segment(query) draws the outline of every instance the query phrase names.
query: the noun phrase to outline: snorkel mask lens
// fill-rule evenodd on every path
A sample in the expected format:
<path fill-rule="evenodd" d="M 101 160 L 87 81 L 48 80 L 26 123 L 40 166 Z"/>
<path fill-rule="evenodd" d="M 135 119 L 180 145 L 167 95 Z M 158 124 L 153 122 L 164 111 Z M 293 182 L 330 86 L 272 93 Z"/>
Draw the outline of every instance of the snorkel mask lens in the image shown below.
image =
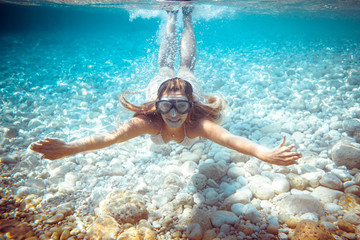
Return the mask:
<path fill-rule="evenodd" d="M 189 112 L 192 106 L 192 103 L 186 100 L 160 100 L 156 102 L 156 107 L 157 111 L 161 114 L 167 114 L 173 108 L 175 108 L 178 113 L 181 114 L 185 114 Z"/>

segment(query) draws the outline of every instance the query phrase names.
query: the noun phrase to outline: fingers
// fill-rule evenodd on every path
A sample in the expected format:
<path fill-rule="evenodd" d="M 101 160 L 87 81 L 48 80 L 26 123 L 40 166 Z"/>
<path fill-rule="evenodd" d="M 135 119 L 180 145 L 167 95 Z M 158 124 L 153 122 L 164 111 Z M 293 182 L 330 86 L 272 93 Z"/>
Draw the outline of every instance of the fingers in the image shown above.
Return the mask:
<path fill-rule="evenodd" d="M 34 143 L 30 145 L 30 149 L 37 152 L 41 149 L 41 145 L 37 144 L 38 143 Z"/>
<path fill-rule="evenodd" d="M 30 146 L 30 149 L 35 151 L 41 149 L 44 145 L 45 142 L 43 141 L 39 141 L 34 143 L 33 142 Z"/>
<path fill-rule="evenodd" d="M 286 160 L 290 161 L 294 161 L 300 159 L 301 157 L 299 153 L 294 153 L 294 154 L 287 156 L 286 155 Z"/>
<path fill-rule="evenodd" d="M 280 154 L 279 154 L 276 161 L 275 162 L 276 165 L 284 166 L 288 166 L 297 163 L 296 160 L 300 159 L 301 157 L 301 153 L 297 152 L 284 152 Z"/>
<path fill-rule="evenodd" d="M 50 153 L 51 154 L 47 153 L 43 153 L 41 157 L 41 159 L 55 160 L 59 158 L 60 157 L 57 157 Z"/>
<path fill-rule="evenodd" d="M 301 158 L 301 154 L 298 152 L 291 151 L 295 148 L 295 144 L 292 144 L 288 146 L 285 146 L 286 140 L 286 136 L 284 136 L 282 141 L 280 145 L 273 150 L 274 161 L 273 159 L 272 163 L 274 164 L 282 166 L 288 166 L 296 163 L 296 159 L 297 160 Z"/>
<path fill-rule="evenodd" d="M 289 161 L 285 162 L 282 166 L 287 166 L 292 165 L 296 163 L 295 161 Z"/>
<path fill-rule="evenodd" d="M 45 139 L 31 144 L 30 147 L 31 150 L 37 152 L 41 154 L 41 159 L 55 160 L 64 156 L 63 152 L 64 150 L 65 142 L 59 139 L 51 138 L 45 138 Z"/>
<path fill-rule="evenodd" d="M 297 152 L 286 152 L 282 154 L 279 157 L 279 159 L 286 161 L 293 161 L 297 160 L 301 158 L 301 154 Z"/>
<path fill-rule="evenodd" d="M 48 146 L 46 143 L 38 142 L 36 143 L 34 143 L 30 145 L 30 149 L 33 151 L 43 154 L 44 154 L 52 150 L 53 148 L 52 146 Z M 45 157 L 46 159 L 46 156 Z"/>
<path fill-rule="evenodd" d="M 44 142 L 58 142 L 59 140 L 60 139 L 50 138 L 46 138 L 45 137 Z"/>
<path fill-rule="evenodd" d="M 53 160 L 58 159 L 56 157 L 52 156 L 45 156 L 45 158 L 52 161 Z"/>
<path fill-rule="evenodd" d="M 293 144 L 290 145 L 285 147 L 286 146 L 282 146 L 280 145 L 277 149 L 279 150 L 276 150 L 280 153 L 289 152 L 296 146 Z"/>
<path fill-rule="evenodd" d="M 295 146 L 295 144 L 292 144 L 286 147 L 287 152 L 288 151 L 291 151 Z"/>
<path fill-rule="evenodd" d="M 287 157 L 300 156 L 300 153 L 298 152 L 287 151 L 283 151 L 280 155 L 282 157 Z"/>
<path fill-rule="evenodd" d="M 55 145 L 56 146 L 59 146 L 65 143 L 61 140 L 52 138 L 46 138 L 43 140 L 41 140 L 31 144 L 30 147 L 30 149 L 34 151 L 41 150 L 53 149 Z"/>
<path fill-rule="evenodd" d="M 41 156 L 41 160 L 42 159 L 54 160 L 57 159 L 48 155 L 45 154 Z"/>
<path fill-rule="evenodd" d="M 285 166 L 287 166 L 297 163 L 296 160 L 299 159 L 298 157 L 294 156 L 293 157 L 289 157 L 285 159 L 279 160 L 277 161 L 276 165 Z"/>
<path fill-rule="evenodd" d="M 37 152 L 46 150 L 52 148 L 48 146 L 47 147 L 46 143 L 36 142 L 38 143 L 34 143 L 30 145 L 30 149 Z"/>
<path fill-rule="evenodd" d="M 286 136 L 284 136 L 283 139 L 282 143 L 280 144 L 280 148 L 281 147 L 285 146 L 286 140 Z"/>
<path fill-rule="evenodd" d="M 287 166 L 297 163 L 294 161 L 296 161 L 295 159 L 287 158 L 286 159 L 282 158 L 283 159 L 277 159 L 277 160 L 273 162 L 273 164 L 281 166 Z"/>

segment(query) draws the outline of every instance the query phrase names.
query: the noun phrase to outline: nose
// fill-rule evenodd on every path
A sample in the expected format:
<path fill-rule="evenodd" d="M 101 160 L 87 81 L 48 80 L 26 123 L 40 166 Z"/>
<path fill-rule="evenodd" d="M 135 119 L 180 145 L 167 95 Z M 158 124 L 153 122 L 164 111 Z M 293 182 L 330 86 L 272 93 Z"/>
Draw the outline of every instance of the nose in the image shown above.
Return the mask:
<path fill-rule="evenodd" d="M 170 116 L 172 117 L 176 117 L 177 113 L 174 107 L 170 110 Z"/>

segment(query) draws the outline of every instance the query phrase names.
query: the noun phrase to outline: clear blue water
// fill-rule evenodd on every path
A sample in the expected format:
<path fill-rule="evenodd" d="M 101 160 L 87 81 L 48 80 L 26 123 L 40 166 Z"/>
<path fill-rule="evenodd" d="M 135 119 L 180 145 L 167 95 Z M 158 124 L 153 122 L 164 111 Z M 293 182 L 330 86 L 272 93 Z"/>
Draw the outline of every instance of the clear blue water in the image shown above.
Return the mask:
<path fill-rule="evenodd" d="M 84 216 L 94 213 L 94 209 L 110 190 L 124 188 L 135 189 L 136 185 L 149 180 L 147 197 L 158 196 L 169 191 L 165 180 L 167 166 L 179 168 L 176 156 L 182 151 L 181 146 L 171 144 L 172 154 L 167 157 L 151 153 L 148 137 L 139 137 L 128 144 L 118 145 L 86 155 L 78 155 L 52 162 L 43 160 L 28 149 L 30 144 L 47 136 L 60 138 L 68 141 L 112 129 L 132 115 L 121 109 L 117 96 L 122 91 L 143 89 L 157 72 L 157 58 L 159 45 L 166 15 L 164 11 L 158 10 L 159 3 L 150 1 L 133 4 L 129 2 L 109 2 L 92 6 L 76 6 L 35 0 L 24 5 L 0 2 L 0 157 L 9 156 L 22 161 L 1 170 L 10 174 L 20 184 L 32 187 L 36 179 L 45 183 L 39 187 L 45 208 L 73 201 L 76 211 Z M 337 123 L 360 117 L 360 9 L 358 1 L 285 1 L 199 1 L 195 2 L 193 15 L 198 57 L 195 72 L 206 93 L 220 94 L 228 100 L 230 106 L 223 126 L 235 134 L 243 136 L 270 147 L 278 144 L 284 135 L 304 154 L 329 159 L 328 151 L 341 137 L 350 135 Z M 107 176 L 105 170 L 113 169 L 112 162 L 120 163 L 126 171 L 126 176 Z M 207 142 L 204 152 L 209 159 L 219 152 L 225 156 L 223 148 Z M 17 137 L 6 139 L 3 134 L 5 128 L 16 128 L 19 132 Z M 68 172 L 80 178 L 75 185 L 68 184 L 64 176 Z M 59 198 L 52 196 L 53 186 L 70 191 L 56 193 Z M 130 100 L 139 103 L 143 101 L 143 94 L 136 94 Z M 179 192 L 187 190 L 186 175 L 180 180 L 184 182 L 179 188 Z M 177 55 L 176 68 L 180 64 Z M 181 36 L 181 23 L 178 32 Z"/>
<path fill-rule="evenodd" d="M 96 109 L 112 100 L 113 107 L 106 107 L 99 112 L 115 117 L 119 111 L 116 95 L 125 90 L 135 90 L 144 87 L 157 72 L 157 58 L 161 29 L 164 25 L 165 13 L 153 9 L 152 5 L 143 3 L 134 7 L 125 3 L 118 8 L 43 4 L 43 6 L 27 6 L 2 3 L 0 7 L 1 24 L 0 29 L 0 78 L 2 109 L 7 105 L 11 108 L 24 104 L 21 109 L 13 109 L 13 113 L 28 118 L 35 117 L 33 107 L 41 106 L 45 107 L 54 104 L 58 107 L 53 115 L 60 119 L 63 111 L 59 106 L 65 106 L 69 109 L 74 108 L 69 117 L 81 118 L 82 113 Z M 253 102 L 261 102 L 260 106 L 268 111 L 274 110 L 272 99 L 279 103 L 287 103 L 307 87 L 312 91 L 309 95 L 313 96 L 319 90 L 344 84 L 351 68 L 359 71 L 360 16 L 357 4 L 351 9 L 335 9 L 307 10 L 312 4 L 300 3 L 290 10 L 278 5 L 269 3 L 270 8 L 263 11 L 253 7 L 231 7 L 235 3 L 223 1 L 221 5 L 198 4 L 194 11 L 194 26 L 197 40 L 198 58 L 195 72 L 203 84 L 205 92 L 218 93 L 227 97 L 234 111 L 240 107 L 253 108 Z M 3 123 L 11 126 L 16 119 L 5 119 L 6 114 L 1 114 Z M 84 83 L 91 94 L 85 95 L 81 93 Z M 82 109 L 76 106 L 80 103 L 75 100 L 88 102 Z M 331 95 L 324 93 L 325 101 L 331 101 Z M 302 82 L 309 82 L 310 87 L 296 84 Z M 294 75 L 288 77 L 287 70 L 294 71 Z M 58 129 L 45 129 L 45 134 Z M 112 117 L 108 117 L 105 121 L 112 122 Z M 19 123 L 26 126 L 28 120 Z M 84 118 L 80 125 L 86 124 Z"/>

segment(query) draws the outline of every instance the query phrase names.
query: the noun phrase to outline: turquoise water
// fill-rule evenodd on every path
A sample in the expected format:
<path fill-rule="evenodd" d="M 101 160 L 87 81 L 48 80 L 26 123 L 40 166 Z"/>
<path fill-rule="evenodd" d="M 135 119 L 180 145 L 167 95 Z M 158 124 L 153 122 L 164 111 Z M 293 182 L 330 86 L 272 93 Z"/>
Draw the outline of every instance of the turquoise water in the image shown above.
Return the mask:
<path fill-rule="evenodd" d="M 47 117 L 53 116 L 62 119 L 64 110 L 59 106 L 66 106 L 68 116 L 72 120 L 83 117 L 94 110 L 107 116 L 102 119 L 102 127 L 110 127 L 117 117 L 119 110 L 116 95 L 125 90 L 136 90 L 144 87 L 157 72 L 157 54 L 165 17 L 165 13 L 145 4 L 139 4 L 134 7 L 124 4 L 121 8 L 59 5 L 29 6 L 1 4 L 1 23 L 0 48 L 1 56 L 1 98 L 3 103 L 2 112 L 8 104 L 14 107 L 12 113 L 27 119 L 35 116 L 34 105 L 41 108 L 55 104 L 55 113 L 42 113 L 45 123 Z M 198 4 L 194 9 L 194 25 L 197 42 L 198 58 L 195 73 L 203 84 L 205 92 L 221 94 L 228 98 L 233 114 L 240 108 L 253 109 L 253 102 L 266 111 L 266 115 L 275 110 L 273 106 L 277 104 L 281 111 L 294 112 L 278 103 L 290 104 L 295 96 L 311 97 L 324 89 L 323 101 L 331 101 L 332 96 L 328 90 L 333 86 L 337 88 L 344 84 L 352 69 L 359 70 L 360 19 L 355 4 L 352 11 L 346 9 L 309 11 L 306 7 L 287 10 L 276 5 L 260 14 L 258 9 L 231 7 L 231 2 L 225 2 L 221 5 Z M 100 125 L 90 116 L 92 124 L 88 125 L 85 118 L 76 122 L 83 127 L 92 129 Z M 64 129 L 49 127 L 31 137 L 37 137 Z M 6 120 L 6 114 L 1 114 L 2 121 L 7 126 L 11 126 L 14 120 Z M 29 123 L 17 122 L 23 129 Z M 99 110 L 99 106 L 106 103 L 110 106 Z M 253 121 L 245 116 L 239 116 L 244 121 Z M 78 107 L 79 101 L 85 101 L 84 107 Z M 77 126 L 66 124 L 66 128 L 80 128 Z M 307 90 L 307 95 L 300 94 L 302 90 Z M 83 88 L 92 94 L 83 94 Z"/>
<path fill-rule="evenodd" d="M 24 197 L 19 189 L 24 186 L 40 189 L 36 193 L 47 208 L 55 207 L 61 203 L 71 202 L 80 217 L 94 214 L 94 210 L 110 191 L 117 188 L 135 189 L 146 184 L 145 188 L 138 191 L 148 198 L 161 199 L 155 204 L 160 210 L 162 201 L 171 201 L 177 193 L 197 193 L 193 186 L 188 186 L 192 173 L 178 174 L 181 184 L 169 190 L 165 178 L 176 170 L 185 168 L 178 161 L 178 155 L 189 150 L 176 144 L 170 144 L 170 154 L 153 153 L 148 136 L 139 137 L 123 144 L 50 162 L 29 150 L 30 144 L 46 137 L 55 137 L 69 141 L 93 134 L 112 130 L 131 116 L 120 105 L 117 95 L 123 91 L 144 89 L 157 72 L 157 58 L 162 32 L 165 26 L 166 14 L 161 8 L 162 4 L 154 1 L 132 2 L 109 1 L 79 6 L 71 4 L 42 1 L 25 2 L 19 1 L 0 1 L 0 156 L 10 158 L 1 170 L 20 184 L 14 187 L 14 195 Z M 204 88 L 204 92 L 222 95 L 230 103 L 222 126 L 235 134 L 240 135 L 269 147 L 278 146 L 283 136 L 303 153 L 305 164 L 316 165 L 319 173 L 325 174 L 319 165 L 326 161 L 331 166 L 329 149 L 344 136 L 359 142 L 358 129 L 346 130 L 343 122 L 360 118 L 360 7 L 358 1 L 294 1 L 290 3 L 277 1 L 197 1 L 194 5 L 193 19 L 197 45 L 197 59 L 195 73 Z M 205 140 L 202 152 L 208 159 L 223 160 L 230 165 L 230 151 Z M 228 184 L 235 188 L 244 183 L 226 176 L 222 187 Z M 124 168 L 124 175 L 107 174 L 119 164 Z M 130 97 L 131 102 L 141 103 L 145 97 L 140 93 Z M 222 194 L 215 206 L 220 206 L 226 192 L 218 186 L 215 190 Z M 5 133 L 8 129 L 16 129 L 17 136 L 7 137 Z M 178 36 L 180 39 L 182 26 L 179 12 Z M 275 167 L 265 166 L 266 171 L 277 172 Z M 168 197 L 168 191 L 176 189 L 172 197 Z M 174 66 L 179 68 L 179 55 Z M 308 156 L 316 156 L 316 162 Z M 221 179 L 216 184 L 221 185 Z"/>

